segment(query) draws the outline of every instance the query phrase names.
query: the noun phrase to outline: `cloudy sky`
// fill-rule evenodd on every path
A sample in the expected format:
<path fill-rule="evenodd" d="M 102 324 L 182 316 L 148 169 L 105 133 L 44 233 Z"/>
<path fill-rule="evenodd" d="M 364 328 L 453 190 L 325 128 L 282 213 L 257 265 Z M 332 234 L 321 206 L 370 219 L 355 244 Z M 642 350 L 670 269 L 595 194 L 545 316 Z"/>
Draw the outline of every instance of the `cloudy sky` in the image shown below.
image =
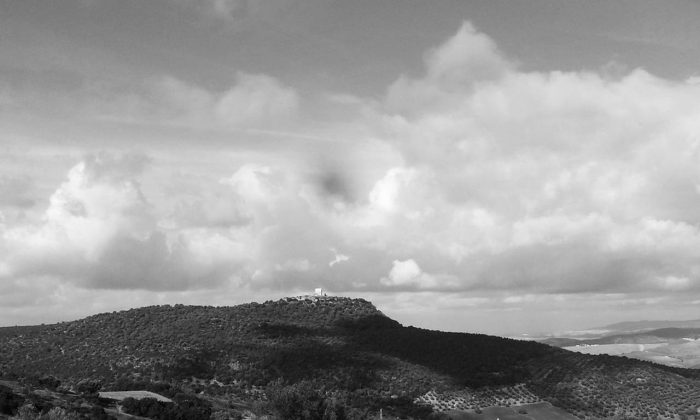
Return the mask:
<path fill-rule="evenodd" d="M 405 325 L 500 334 L 578 329 L 624 320 L 697 318 L 700 301 L 700 41 L 700 3 L 692 0 L 532 0 L 528 1 L 388 0 L 0 0 L 0 326 L 69 320 L 99 312 L 166 303 L 229 305 L 304 293 L 321 286 L 338 295 L 365 297 Z"/>

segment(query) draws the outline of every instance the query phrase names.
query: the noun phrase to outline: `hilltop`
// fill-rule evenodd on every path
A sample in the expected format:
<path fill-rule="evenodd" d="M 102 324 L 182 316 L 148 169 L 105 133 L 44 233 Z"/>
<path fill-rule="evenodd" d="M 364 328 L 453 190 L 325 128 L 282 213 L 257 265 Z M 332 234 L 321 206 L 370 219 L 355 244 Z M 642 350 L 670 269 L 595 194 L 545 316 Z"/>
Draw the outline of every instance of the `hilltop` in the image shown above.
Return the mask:
<path fill-rule="evenodd" d="M 130 400 L 121 406 L 158 419 L 160 410 L 194 410 L 191 419 L 206 413 L 219 418 L 234 418 L 242 413 L 273 414 L 281 418 L 297 418 L 304 413 L 318 413 L 305 418 L 339 418 L 369 418 L 381 409 L 385 415 L 423 418 L 452 409 L 488 415 L 487 407 L 518 406 L 519 410 L 537 412 L 556 406 L 577 417 L 628 418 L 688 416 L 699 408 L 691 402 L 700 400 L 700 371 L 672 368 L 625 358 L 579 354 L 543 344 L 478 334 L 440 332 L 403 326 L 363 299 L 326 296 L 305 296 L 227 307 L 187 306 L 153 306 L 91 316 L 81 320 L 41 326 L 0 328 L 0 377 L 7 382 L 4 390 L 0 382 L 0 400 L 18 402 L 5 412 L 14 412 L 29 400 L 47 409 L 54 405 L 79 413 L 75 406 L 99 406 L 109 407 L 94 396 L 96 391 L 149 390 L 174 400 L 166 409 L 156 404 L 145 408 Z"/>

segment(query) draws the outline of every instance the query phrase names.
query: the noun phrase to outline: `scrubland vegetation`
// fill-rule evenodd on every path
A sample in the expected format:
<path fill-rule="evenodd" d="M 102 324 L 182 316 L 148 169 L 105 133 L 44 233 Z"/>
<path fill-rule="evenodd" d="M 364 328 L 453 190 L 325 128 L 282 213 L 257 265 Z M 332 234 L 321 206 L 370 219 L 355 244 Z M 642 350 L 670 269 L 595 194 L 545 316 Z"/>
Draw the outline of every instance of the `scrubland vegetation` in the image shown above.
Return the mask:
<path fill-rule="evenodd" d="M 385 316 L 366 300 L 332 297 L 307 297 L 241 305 L 233 307 L 157 306 L 92 316 L 78 321 L 34 327 L 0 328 L 0 377 L 9 382 L 0 391 L 0 415 L 15 415 L 22 410 L 37 417 L 59 409 L 72 418 L 107 418 L 118 415 L 117 409 L 150 418 L 232 418 L 249 417 L 325 419 L 374 419 L 381 409 L 385 418 L 440 418 L 446 410 L 459 409 L 473 413 L 491 406 L 514 406 L 547 401 L 582 418 L 671 418 L 691 415 L 700 401 L 700 384 L 698 371 L 663 367 L 624 358 L 578 354 L 541 344 L 476 334 L 448 333 L 405 327 Z M 149 399 L 126 399 L 118 403 L 98 399 L 99 391 L 148 390 L 172 399 L 172 403 Z"/>

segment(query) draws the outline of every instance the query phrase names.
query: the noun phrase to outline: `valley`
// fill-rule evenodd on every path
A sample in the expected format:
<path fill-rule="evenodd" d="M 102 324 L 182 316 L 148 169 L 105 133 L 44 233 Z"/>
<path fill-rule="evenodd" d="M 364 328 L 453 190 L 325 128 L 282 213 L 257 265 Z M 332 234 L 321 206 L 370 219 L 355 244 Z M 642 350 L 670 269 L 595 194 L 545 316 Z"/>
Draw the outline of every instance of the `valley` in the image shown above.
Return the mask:
<path fill-rule="evenodd" d="M 700 321 L 691 321 L 665 321 L 629 323 L 622 323 L 596 329 L 602 333 L 597 335 L 589 334 L 584 335 L 574 332 L 566 336 L 549 337 L 539 341 L 569 350 L 586 354 L 603 354 L 628 357 L 652 362 L 668 366 L 695 369 L 700 368 Z"/>

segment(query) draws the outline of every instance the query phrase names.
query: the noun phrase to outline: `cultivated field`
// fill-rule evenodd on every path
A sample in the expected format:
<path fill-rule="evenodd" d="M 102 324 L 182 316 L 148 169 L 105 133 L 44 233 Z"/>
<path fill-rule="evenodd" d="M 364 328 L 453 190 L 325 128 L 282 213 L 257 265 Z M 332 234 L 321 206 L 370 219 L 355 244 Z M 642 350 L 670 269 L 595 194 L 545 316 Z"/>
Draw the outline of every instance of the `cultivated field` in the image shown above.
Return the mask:
<path fill-rule="evenodd" d="M 527 389 L 523 383 L 513 386 L 489 387 L 476 390 L 468 389 L 443 393 L 431 391 L 417 398 L 416 402 L 432 406 L 434 410 L 444 412 L 452 410 L 464 410 L 468 411 L 479 410 L 483 407 L 490 407 L 494 406 L 503 407 L 519 406 L 543 401 Z"/>
<path fill-rule="evenodd" d="M 629 343 L 607 344 L 580 345 L 564 347 L 567 350 L 574 351 L 580 353 L 598 355 L 602 354 L 631 357 L 636 359 L 649 361 L 669 366 L 687 368 L 700 368 L 700 340 L 689 340 L 675 340 L 671 342 L 665 342 L 645 344 L 635 344 Z"/>
<path fill-rule="evenodd" d="M 616 355 L 623 355 L 634 352 L 644 352 L 649 350 L 667 345 L 667 343 L 654 343 L 652 344 L 616 344 L 584 345 L 580 345 L 564 347 L 564 349 L 585 354 L 592 354 L 597 355 L 601 354 Z"/>
<path fill-rule="evenodd" d="M 99 397 L 114 400 L 121 401 L 127 398 L 132 398 L 138 400 L 146 398 L 152 398 L 162 402 L 170 403 L 174 402 L 172 400 L 163 396 L 159 394 L 148 391 L 142 390 L 138 390 L 134 391 L 121 391 L 103 392 L 99 392 Z"/>

